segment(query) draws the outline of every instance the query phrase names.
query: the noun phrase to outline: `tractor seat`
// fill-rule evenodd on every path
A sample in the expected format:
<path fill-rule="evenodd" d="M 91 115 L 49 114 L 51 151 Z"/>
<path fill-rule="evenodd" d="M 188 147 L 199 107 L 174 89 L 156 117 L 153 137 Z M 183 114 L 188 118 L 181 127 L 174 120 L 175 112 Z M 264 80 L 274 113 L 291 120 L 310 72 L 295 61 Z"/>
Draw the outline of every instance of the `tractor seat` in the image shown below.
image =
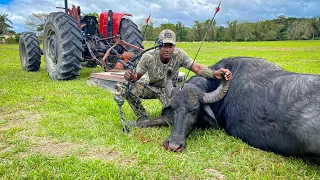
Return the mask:
<path fill-rule="evenodd" d="M 85 25 L 82 29 L 85 33 L 87 35 L 96 35 L 94 34 L 98 33 L 98 29 L 97 26 L 98 22 L 96 17 L 94 16 L 86 16 L 81 20 L 81 24 L 85 24 Z"/>

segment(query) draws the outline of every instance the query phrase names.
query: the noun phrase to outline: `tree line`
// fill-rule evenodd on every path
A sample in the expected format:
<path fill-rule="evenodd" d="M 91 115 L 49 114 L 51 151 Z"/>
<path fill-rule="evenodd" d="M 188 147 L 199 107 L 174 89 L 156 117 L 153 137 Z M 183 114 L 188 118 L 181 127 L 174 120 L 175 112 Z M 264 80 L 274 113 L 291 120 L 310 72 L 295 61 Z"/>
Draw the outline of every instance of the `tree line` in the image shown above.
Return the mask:
<path fill-rule="evenodd" d="M 161 24 L 157 27 L 152 23 L 147 24 L 149 26 L 143 25 L 141 31 L 143 33 L 146 40 L 151 41 L 156 39 L 161 30 L 168 28 L 176 32 L 177 41 L 201 41 L 207 32 L 207 35 L 205 41 L 270 41 L 293 40 L 320 40 L 320 21 L 319 17 L 311 18 L 300 18 L 288 17 L 281 15 L 275 19 L 256 22 L 249 22 L 245 21 L 241 22 L 237 20 L 227 22 L 227 27 L 221 26 L 216 26 L 216 22 L 213 22 L 210 28 L 210 19 L 203 22 L 195 21 L 192 27 L 186 27 L 180 22 L 173 24 L 169 22 Z"/>
<path fill-rule="evenodd" d="M 281 15 L 272 20 L 268 20 L 255 22 L 241 21 L 235 20 L 226 22 L 226 26 L 217 26 L 215 21 L 211 23 L 211 20 L 202 21 L 194 21 L 193 27 L 186 27 L 183 23 L 179 21 L 175 24 L 168 22 L 163 23 L 159 25 L 153 22 L 149 22 L 149 24 L 141 25 L 141 32 L 145 41 L 153 41 L 157 40 L 159 33 L 164 29 L 172 29 L 176 34 L 178 42 L 186 42 L 201 41 L 207 32 L 207 35 L 205 41 L 270 41 L 293 40 L 320 40 L 320 16 L 312 18 L 298 18 Z M 43 32 L 43 26 L 48 15 L 44 13 L 34 13 L 29 16 L 25 22 L 25 25 L 29 31 L 36 32 L 41 35 L 42 30 Z M 8 14 L 2 14 L 0 17 L 0 35 L 9 32 L 15 34 L 15 32 L 11 30 L 12 26 L 12 22 L 8 18 Z M 98 13 L 90 13 L 86 15 L 91 15 L 95 16 L 99 19 Z M 17 37 L 11 42 L 18 41 Z"/>

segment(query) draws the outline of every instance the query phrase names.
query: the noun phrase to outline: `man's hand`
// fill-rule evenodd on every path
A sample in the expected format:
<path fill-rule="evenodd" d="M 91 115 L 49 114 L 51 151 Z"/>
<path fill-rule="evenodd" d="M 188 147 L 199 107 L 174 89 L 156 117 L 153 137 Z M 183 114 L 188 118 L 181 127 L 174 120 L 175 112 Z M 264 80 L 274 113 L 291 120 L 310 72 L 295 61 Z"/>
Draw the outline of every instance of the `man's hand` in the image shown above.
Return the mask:
<path fill-rule="evenodd" d="M 231 71 L 230 71 L 227 69 L 221 68 L 219 69 L 215 71 L 214 70 L 214 74 L 215 78 L 220 79 L 224 78 L 222 76 L 222 72 L 224 75 L 224 77 L 227 81 L 228 81 L 232 79 L 232 75 Z"/>
<path fill-rule="evenodd" d="M 134 75 L 131 70 L 127 70 L 124 75 L 124 77 L 127 81 L 132 82 L 134 79 Z"/>

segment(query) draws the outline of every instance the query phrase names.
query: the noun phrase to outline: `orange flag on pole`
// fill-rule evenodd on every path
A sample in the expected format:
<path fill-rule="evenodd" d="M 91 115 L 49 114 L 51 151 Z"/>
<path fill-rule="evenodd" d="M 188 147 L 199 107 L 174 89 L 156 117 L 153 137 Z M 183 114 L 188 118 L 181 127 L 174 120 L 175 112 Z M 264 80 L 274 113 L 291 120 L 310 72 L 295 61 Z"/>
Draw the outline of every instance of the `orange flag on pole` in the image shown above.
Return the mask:
<path fill-rule="evenodd" d="M 219 5 L 216 9 L 216 13 L 218 13 L 220 9 Z"/>
<path fill-rule="evenodd" d="M 146 18 L 146 23 L 147 25 L 151 16 L 151 12 L 148 18 Z"/>
<path fill-rule="evenodd" d="M 216 12 L 214 13 L 218 13 L 220 10 L 221 0 L 220 2 L 217 8 L 216 7 Z"/>

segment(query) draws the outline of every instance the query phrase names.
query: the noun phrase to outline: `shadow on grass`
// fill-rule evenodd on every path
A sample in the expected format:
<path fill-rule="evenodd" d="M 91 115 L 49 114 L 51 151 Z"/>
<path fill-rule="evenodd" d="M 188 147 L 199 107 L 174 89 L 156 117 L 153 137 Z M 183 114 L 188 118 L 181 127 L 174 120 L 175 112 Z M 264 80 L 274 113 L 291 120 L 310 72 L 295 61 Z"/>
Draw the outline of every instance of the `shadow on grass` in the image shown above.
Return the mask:
<path fill-rule="evenodd" d="M 300 159 L 305 163 L 312 166 L 319 166 L 320 169 L 320 158 L 319 154 L 318 156 L 313 156 L 309 155 L 311 156 L 299 157 L 297 158 Z"/>

